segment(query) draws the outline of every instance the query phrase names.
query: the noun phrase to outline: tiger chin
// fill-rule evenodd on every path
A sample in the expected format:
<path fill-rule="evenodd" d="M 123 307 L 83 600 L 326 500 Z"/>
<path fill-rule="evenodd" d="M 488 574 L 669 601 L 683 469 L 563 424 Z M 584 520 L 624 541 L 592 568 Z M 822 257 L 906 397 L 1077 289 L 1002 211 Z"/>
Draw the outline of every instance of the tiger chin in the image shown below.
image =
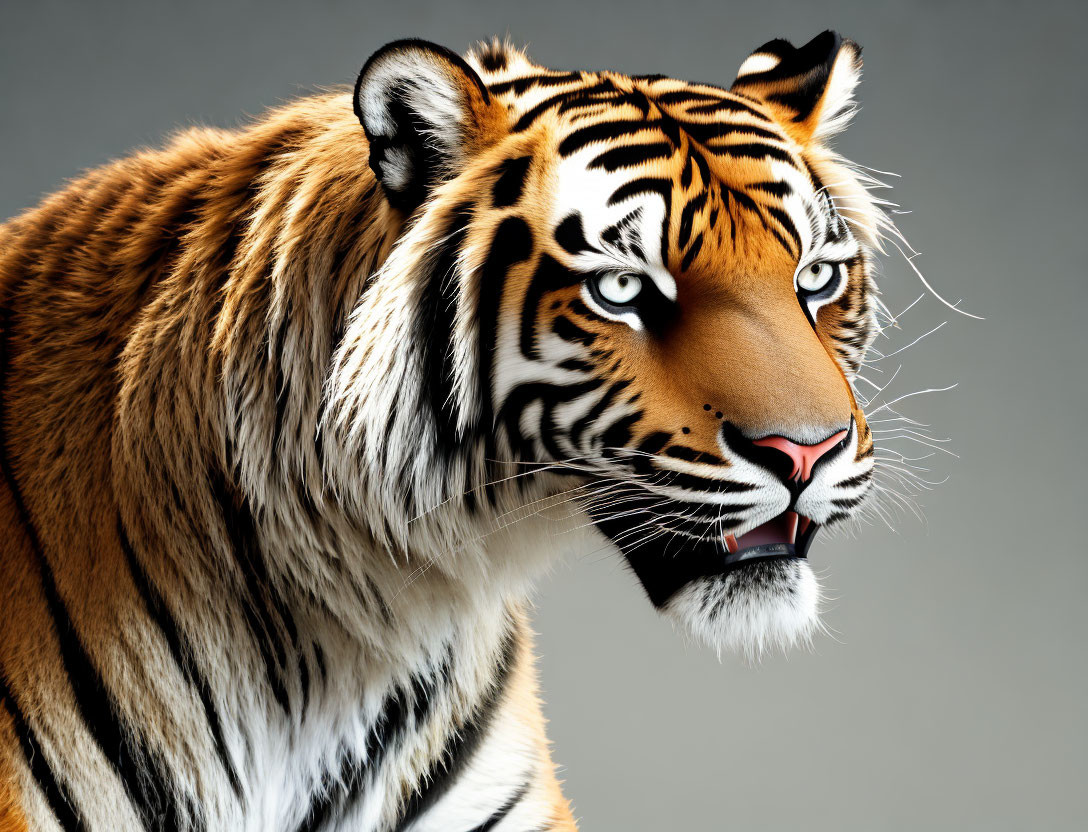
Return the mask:
<path fill-rule="evenodd" d="M 805 641 L 818 625 L 813 540 L 856 514 L 873 488 L 874 438 L 851 386 L 875 331 L 873 265 L 889 222 L 866 189 L 867 179 L 829 146 L 850 119 L 861 63 L 857 45 L 828 31 L 799 48 L 777 39 L 754 51 L 728 87 L 651 75 L 545 69 L 508 44 L 483 44 L 463 57 L 423 40 L 392 42 L 368 59 L 353 88 L 304 97 L 235 130 L 197 129 L 88 173 L 0 229 L 0 695 L 0 829 L 285 831 L 574 830 L 544 732 L 527 613 L 534 581 L 562 551 L 615 547 L 657 608 L 708 644 L 752 654 Z"/>

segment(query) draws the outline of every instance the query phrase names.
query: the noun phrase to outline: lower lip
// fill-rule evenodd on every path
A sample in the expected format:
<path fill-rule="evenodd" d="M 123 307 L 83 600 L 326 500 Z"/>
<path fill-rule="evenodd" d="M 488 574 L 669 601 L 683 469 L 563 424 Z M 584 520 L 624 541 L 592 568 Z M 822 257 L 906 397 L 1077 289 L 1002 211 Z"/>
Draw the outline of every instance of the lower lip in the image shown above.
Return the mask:
<path fill-rule="evenodd" d="M 808 547 L 818 528 L 811 520 L 792 511 L 788 511 L 740 537 L 743 544 L 733 535 L 726 535 L 724 540 L 727 551 L 723 565 L 727 568 L 744 562 L 782 558 L 806 558 Z"/>

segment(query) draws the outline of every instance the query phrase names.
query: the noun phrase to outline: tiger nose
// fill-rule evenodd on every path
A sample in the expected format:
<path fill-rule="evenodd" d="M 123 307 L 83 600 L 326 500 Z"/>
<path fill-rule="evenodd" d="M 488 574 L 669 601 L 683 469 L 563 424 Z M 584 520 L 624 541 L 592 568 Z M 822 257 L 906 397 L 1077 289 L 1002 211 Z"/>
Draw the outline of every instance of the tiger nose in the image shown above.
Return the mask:
<path fill-rule="evenodd" d="M 836 447 L 848 435 L 848 429 L 842 429 L 821 442 L 813 444 L 800 444 L 780 435 L 772 435 L 751 441 L 753 445 L 774 450 L 787 457 L 792 469 L 785 479 L 802 483 L 806 482 L 811 478 L 814 467 L 819 460 L 832 452 Z M 784 474 L 786 469 L 785 464 L 780 470 Z"/>

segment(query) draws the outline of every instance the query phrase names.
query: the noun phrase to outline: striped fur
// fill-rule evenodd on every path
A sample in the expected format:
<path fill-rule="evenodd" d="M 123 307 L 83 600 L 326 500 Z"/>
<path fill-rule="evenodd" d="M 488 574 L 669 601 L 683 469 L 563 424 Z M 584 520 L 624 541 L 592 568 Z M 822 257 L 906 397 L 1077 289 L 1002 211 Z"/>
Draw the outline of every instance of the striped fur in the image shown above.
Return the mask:
<path fill-rule="evenodd" d="M 482 46 L 463 59 L 429 43 L 398 41 L 372 57 L 354 90 L 302 98 L 238 131 L 195 130 L 87 174 L 0 229 L 0 610 L 0 830 L 574 830 L 572 815 L 559 789 L 543 729 L 524 608 L 533 581 L 562 548 L 599 549 L 602 531 L 634 567 L 654 604 L 713 643 L 751 648 L 805 637 L 815 623 L 817 587 L 804 560 L 774 561 L 718 574 L 703 561 L 790 506 L 823 526 L 845 519 L 866 496 L 873 466 L 873 438 L 849 385 L 873 334 L 871 265 L 884 221 L 856 175 L 825 143 L 846 121 L 860 62 L 856 46 L 828 33 L 799 50 L 775 40 L 746 61 L 732 90 L 660 77 L 546 70 L 499 42 Z M 757 434 L 778 433 L 813 443 L 842 428 L 845 437 L 805 490 L 793 492 L 763 459 L 739 448 Z M 642 306 L 617 307 L 599 293 L 607 274 L 637 275 Z M 836 264 L 827 291 L 799 295 L 797 274 L 824 260 Z"/>

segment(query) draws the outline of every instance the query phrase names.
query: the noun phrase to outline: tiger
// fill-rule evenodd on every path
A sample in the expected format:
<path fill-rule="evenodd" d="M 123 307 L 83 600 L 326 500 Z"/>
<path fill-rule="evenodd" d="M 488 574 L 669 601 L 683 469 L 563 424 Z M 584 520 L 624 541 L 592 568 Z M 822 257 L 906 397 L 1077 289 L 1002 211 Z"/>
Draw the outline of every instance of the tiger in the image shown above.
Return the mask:
<path fill-rule="evenodd" d="M 854 517 L 873 489 L 874 438 L 852 384 L 876 330 L 874 268 L 889 220 L 860 170 L 831 148 L 855 108 L 861 48 L 830 30 L 799 47 L 778 38 L 752 52 L 729 87 L 662 76 L 546 69 L 510 43 L 486 40 L 463 56 L 425 40 L 396 40 L 370 56 L 353 87 L 304 96 L 234 129 L 195 128 L 86 173 L 0 229 L 0 830 L 528 832 L 576 830 L 545 732 L 529 615 L 534 583 L 560 556 L 609 550 L 632 570 L 656 610 L 707 645 L 755 654 L 808 641 L 819 624 L 821 593 L 807 556 L 816 532 Z"/>

